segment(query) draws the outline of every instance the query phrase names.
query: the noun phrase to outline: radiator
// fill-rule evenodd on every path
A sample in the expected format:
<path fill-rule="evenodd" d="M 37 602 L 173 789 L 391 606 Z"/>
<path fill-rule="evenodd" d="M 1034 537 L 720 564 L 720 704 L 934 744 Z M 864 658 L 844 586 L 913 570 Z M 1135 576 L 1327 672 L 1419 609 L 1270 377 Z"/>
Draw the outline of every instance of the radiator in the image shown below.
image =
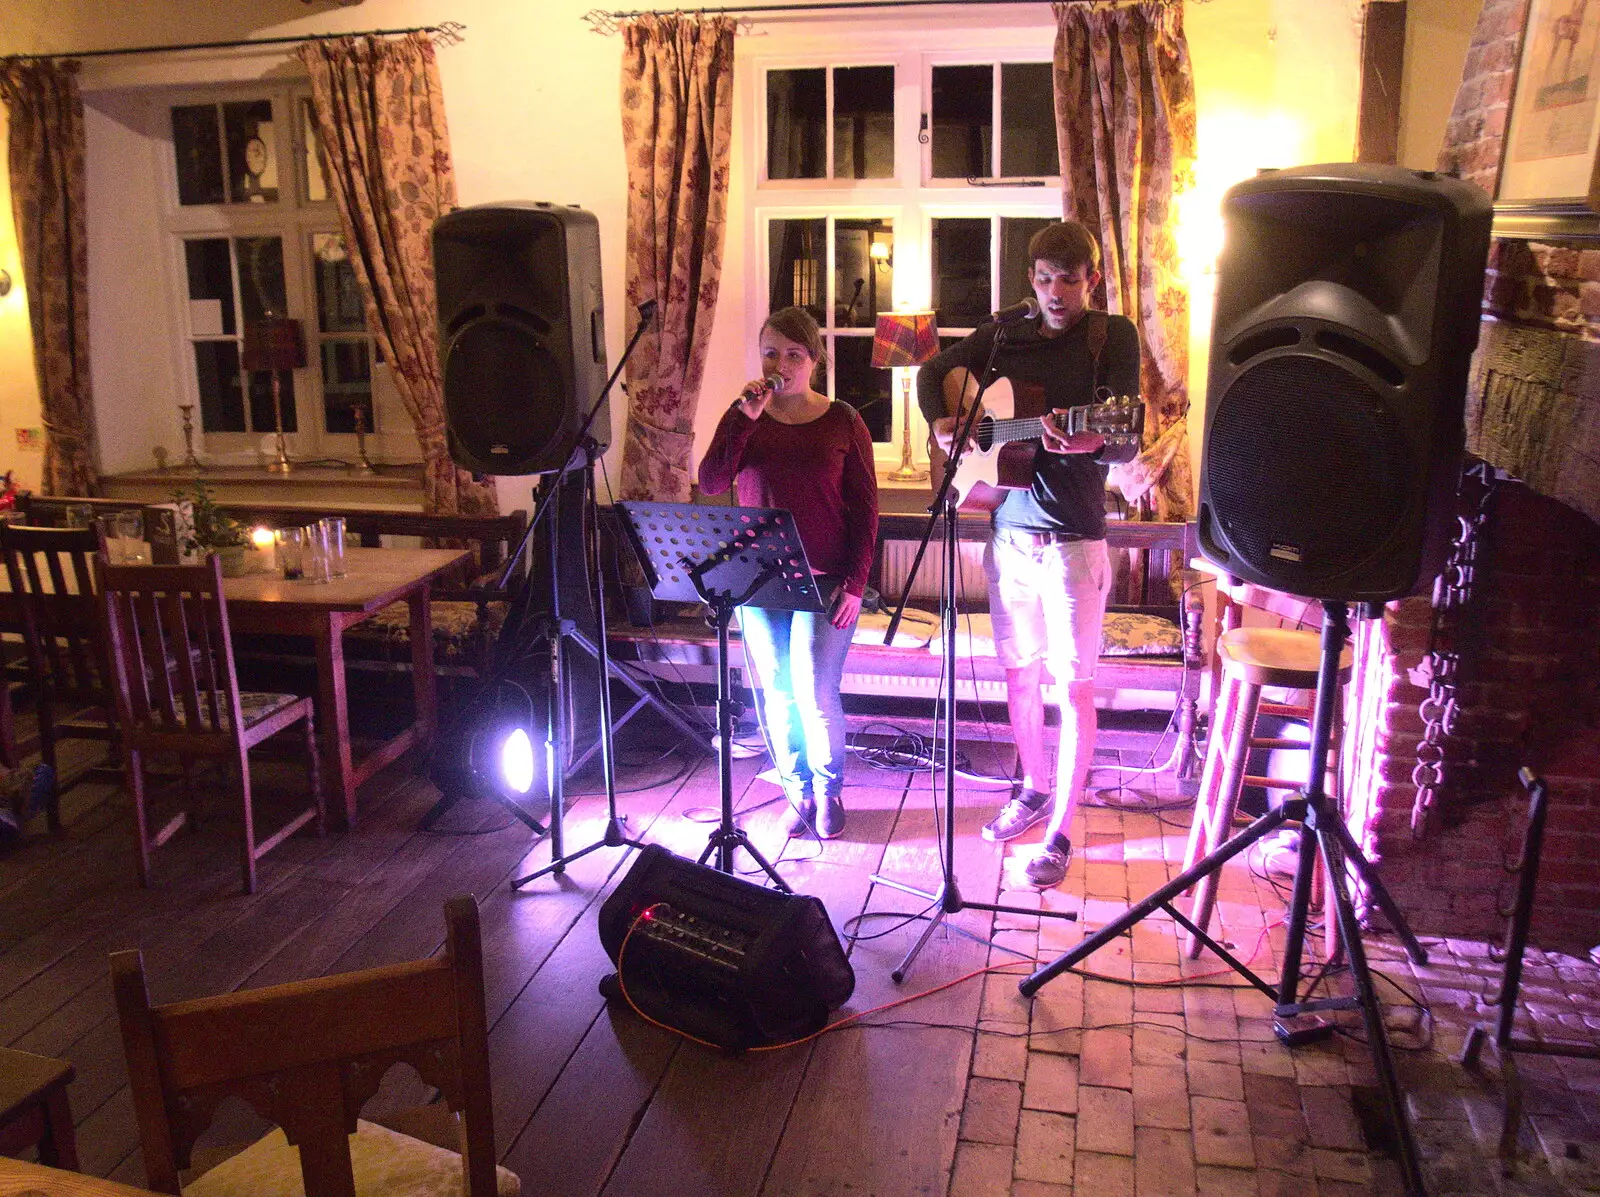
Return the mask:
<path fill-rule="evenodd" d="M 983 569 L 984 542 L 962 541 L 959 546 L 958 598 L 963 609 L 987 605 L 987 585 Z M 886 540 L 883 545 L 880 590 L 887 604 L 898 599 L 915 556 L 918 541 Z M 919 568 L 911 596 L 920 605 L 933 608 L 937 603 L 944 574 L 944 545 L 937 532 L 934 541 L 930 543 Z"/>

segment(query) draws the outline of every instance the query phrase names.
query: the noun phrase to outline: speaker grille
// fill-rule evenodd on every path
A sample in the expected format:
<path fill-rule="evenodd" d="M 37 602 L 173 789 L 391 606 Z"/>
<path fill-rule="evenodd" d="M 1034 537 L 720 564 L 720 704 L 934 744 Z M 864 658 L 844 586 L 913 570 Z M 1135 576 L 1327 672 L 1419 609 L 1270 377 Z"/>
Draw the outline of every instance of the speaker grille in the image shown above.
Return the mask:
<path fill-rule="evenodd" d="M 445 357 L 445 392 L 452 397 L 451 432 L 479 459 L 495 466 L 498 473 L 517 474 L 543 461 L 548 448 L 559 439 L 568 409 L 567 388 L 558 359 L 525 326 L 492 317 L 467 324 L 449 343 Z"/>
<path fill-rule="evenodd" d="M 1244 370 L 1219 399 L 1208 431 L 1206 470 L 1211 511 L 1233 549 L 1260 572 L 1282 579 L 1282 588 L 1316 594 L 1319 583 L 1346 575 L 1380 551 L 1404 523 L 1414 465 L 1400 422 L 1377 390 L 1340 363 L 1303 353 L 1274 356 Z"/>

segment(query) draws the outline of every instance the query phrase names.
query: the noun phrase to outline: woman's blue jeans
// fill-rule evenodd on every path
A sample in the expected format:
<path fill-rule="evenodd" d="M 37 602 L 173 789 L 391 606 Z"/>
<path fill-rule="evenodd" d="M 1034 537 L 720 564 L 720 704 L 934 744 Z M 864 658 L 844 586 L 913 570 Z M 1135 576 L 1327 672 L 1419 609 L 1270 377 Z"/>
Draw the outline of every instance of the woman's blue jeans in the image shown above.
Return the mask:
<path fill-rule="evenodd" d="M 738 610 L 747 666 L 753 669 L 760 686 L 761 714 L 771 756 L 786 794 L 792 799 L 813 795 L 818 799 L 837 798 L 842 792 L 846 749 L 846 727 L 841 692 L 845 661 L 855 627 L 834 628 L 826 613 L 799 612 L 746 606 Z M 833 593 L 837 583 L 820 587 L 826 600 Z"/>

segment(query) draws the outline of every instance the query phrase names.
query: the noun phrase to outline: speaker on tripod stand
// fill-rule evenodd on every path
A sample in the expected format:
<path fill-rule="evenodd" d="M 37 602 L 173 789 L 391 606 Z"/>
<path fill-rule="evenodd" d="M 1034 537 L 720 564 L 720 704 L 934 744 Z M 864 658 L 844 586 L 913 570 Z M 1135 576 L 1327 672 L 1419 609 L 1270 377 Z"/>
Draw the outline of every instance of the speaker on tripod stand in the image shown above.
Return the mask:
<path fill-rule="evenodd" d="M 1323 601 L 1324 612 L 1307 786 L 1075 947 L 1023 979 L 1018 988 L 1027 996 L 1160 909 L 1257 989 L 1274 999 L 1280 1037 L 1293 1046 L 1301 1014 L 1360 1010 L 1374 1066 L 1394 1124 L 1402 1180 L 1409 1195 L 1426 1191 L 1354 905 L 1352 878 L 1385 915 L 1414 963 L 1428 958 L 1324 789 L 1341 654 L 1349 634 L 1348 603 L 1376 604 L 1411 594 L 1431 580 L 1442 562 L 1460 459 L 1466 373 L 1475 341 L 1493 211 L 1487 194 L 1459 180 L 1394 167 L 1336 164 L 1265 173 L 1230 189 L 1222 206 L 1228 234 L 1219 264 L 1198 520 L 1201 549 L 1221 570 L 1254 583 Z M 1302 824 L 1278 985 L 1264 981 L 1173 904 L 1176 898 L 1291 820 Z M 1331 917 L 1337 918 L 1353 984 L 1354 995 L 1312 999 L 1299 991 L 1314 864 L 1321 857 Z"/>

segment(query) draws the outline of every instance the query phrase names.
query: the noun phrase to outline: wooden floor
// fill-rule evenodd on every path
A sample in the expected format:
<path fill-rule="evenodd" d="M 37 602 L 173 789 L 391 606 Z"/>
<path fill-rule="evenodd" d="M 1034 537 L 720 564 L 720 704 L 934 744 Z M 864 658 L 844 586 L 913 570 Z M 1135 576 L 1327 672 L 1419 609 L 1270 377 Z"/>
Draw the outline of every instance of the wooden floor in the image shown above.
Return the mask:
<path fill-rule="evenodd" d="M 989 964 L 1055 954 L 1083 934 L 1078 924 L 964 911 L 951 922 L 999 944 L 938 932 L 900 987 L 889 976 L 922 924 L 870 917 L 852 951 L 855 1012 L 945 987 L 801 1047 L 731 1059 L 607 1008 L 596 987 L 610 967 L 596 934 L 597 907 L 633 857 L 605 848 L 518 892 L 508 881 L 546 861 L 549 848 L 492 801 L 462 801 L 431 834 L 415 828 L 438 794 L 403 761 L 368 784 L 355 830 L 324 839 L 296 836 L 263 861 L 259 893 L 241 896 L 237 855 L 226 813 L 159 853 L 155 890 L 136 886 L 126 798 L 109 787 L 81 786 L 68 795 L 66 833 L 0 851 L 0 1044 L 71 1060 L 78 1070 L 71 1092 L 83 1170 L 138 1184 L 144 1177 L 107 977 L 108 952 L 138 946 L 160 1002 L 427 956 L 441 949 L 443 901 L 465 891 L 481 902 L 498 1150 L 530 1194 L 872 1195 L 1093 1193 L 1361 1192 L 1382 1189 L 1393 1177 L 1364 1146 L 1348 1101 L 1366 1056 L 1337 1044 L 1307 1066 L 1274 1043 L 1258 1003 L 1218 990 L 1130 992 L 1117 979 L 1213 972 L 1215 961 L 1179 965 L 1167 922 L 1091 959 L 1107 981 L 1068 976 L 1024 1002 L 1011 975 L 973 976 Z M 943 775 L 876 770 L 851 758 L 846 834 L 826 844 L 783 841 L 776 803 L 756 808 L 741 821 L 797 890 L 823 898 L 835 923 L 925 905 L 869 879 L 874 872 L 931 888 L 939 874 L 930 791 Z M 1102 922 L 1169 874 L 1188 818 L 1096 809 L 1081 816 L 1072 878 L 1044 902 Z M 619 800 L 634 833 L 691 856 L 704 846 L 719 794 L 713 761 L 693 751 L 658 751 L 635 736 L 623 747 Z M 984 842 L 977 832 L 1005 791 L 960 780 L 956 872 L 968 899 L 1039 902 L 1015 877 L 1023 853 Z M 1223 926 L 1246 951 L 1272 945 L 1274 890 L 1241 867 L 1223 890 Z M 602 830 L 603 800 L 589 792 L 568 813 L 569 849 L 593 842 Z M 745 810 L 776 796 L 753 759 L 735 762 L 735 794 Z M 1312 1099 L 1290 1117 L 1274 1103 L 1298 1102 L 1307 1087 L 1345 1102 L 1317 1122 Z M 1009 771 L 1005 745 L 969 745 L 975 769 Z M 418 1093 L 399 1077 L 376 1100 L 397 1105 Z M 249 1121 L 235 1113 L 218 1135 Z"/>

